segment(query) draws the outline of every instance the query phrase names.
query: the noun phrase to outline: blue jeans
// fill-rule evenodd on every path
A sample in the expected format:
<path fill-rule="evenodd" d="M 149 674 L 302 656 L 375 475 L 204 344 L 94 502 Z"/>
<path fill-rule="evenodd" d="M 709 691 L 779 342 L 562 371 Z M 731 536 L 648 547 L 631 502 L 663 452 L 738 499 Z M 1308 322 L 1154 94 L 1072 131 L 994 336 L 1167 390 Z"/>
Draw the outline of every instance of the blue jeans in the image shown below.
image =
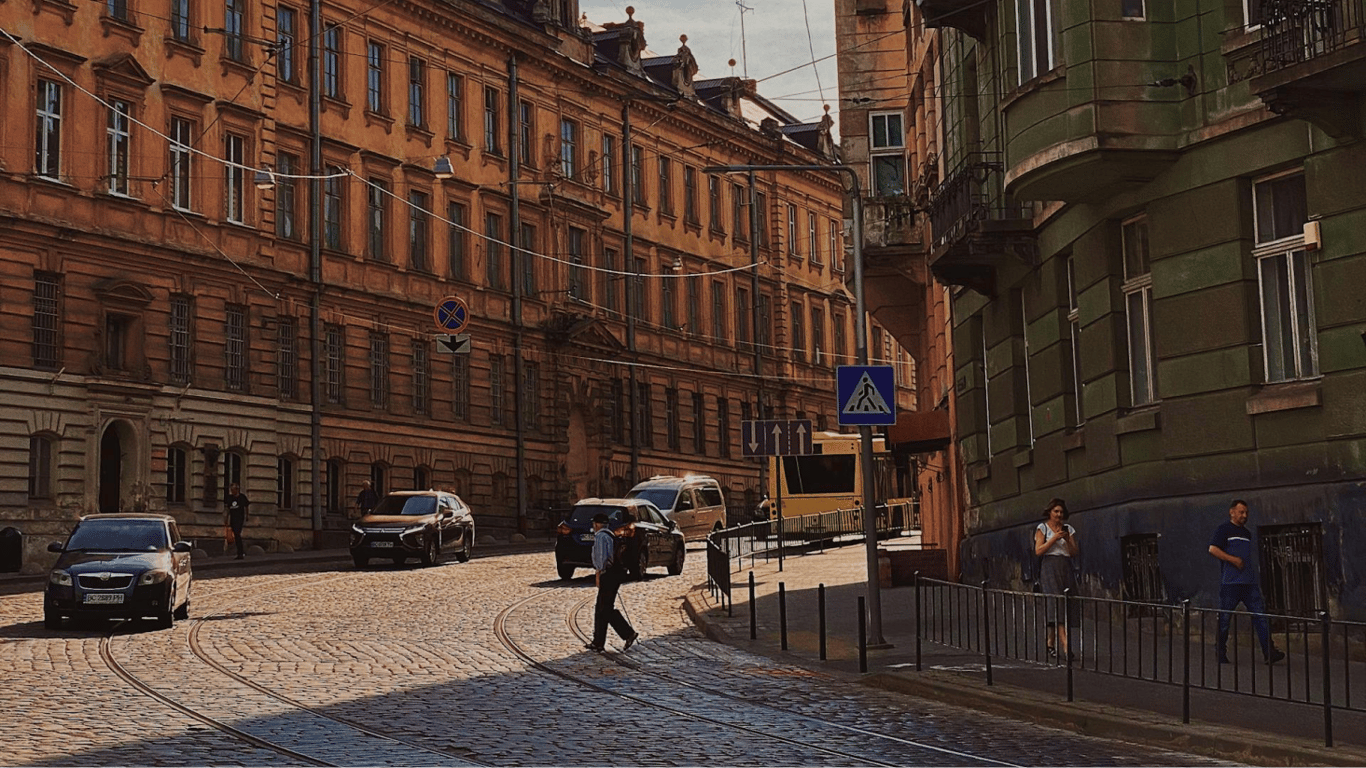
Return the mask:
<path fill-rule="evenodd" d="M 1234 610 L 1241 602 L 1252 615 L 1252 623 L 1261 645 L 1265 657 L 1269 658 L 1271 654 L 1271 643 L 1269 625 L 1264 615 L 1265 607 L 1264 600 L 1258 585 L 1254 583 L 1245 584 L 1222 584 L 1220 592 L 1220 608 L 1221 612 L 1218 616 L 1218 649 L 1220 658 L 1227 658 L 1226 648 L 1231 616 L 1228 612 Z"/>

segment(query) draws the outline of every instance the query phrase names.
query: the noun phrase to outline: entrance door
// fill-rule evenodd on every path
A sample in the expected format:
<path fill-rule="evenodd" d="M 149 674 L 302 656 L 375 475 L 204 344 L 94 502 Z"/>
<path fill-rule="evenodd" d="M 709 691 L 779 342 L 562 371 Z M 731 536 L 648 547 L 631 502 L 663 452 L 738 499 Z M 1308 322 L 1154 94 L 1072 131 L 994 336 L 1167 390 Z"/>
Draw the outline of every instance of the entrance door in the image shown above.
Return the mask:
<path fill-rule="evenodd" d="M 101 440 L 99 477 L 98 508 L 100 513 L 112 513 L 120 511 L 120 486 L 122 474 L 123 447 L 115 425 L 111 424 L 107 427 Z"/>

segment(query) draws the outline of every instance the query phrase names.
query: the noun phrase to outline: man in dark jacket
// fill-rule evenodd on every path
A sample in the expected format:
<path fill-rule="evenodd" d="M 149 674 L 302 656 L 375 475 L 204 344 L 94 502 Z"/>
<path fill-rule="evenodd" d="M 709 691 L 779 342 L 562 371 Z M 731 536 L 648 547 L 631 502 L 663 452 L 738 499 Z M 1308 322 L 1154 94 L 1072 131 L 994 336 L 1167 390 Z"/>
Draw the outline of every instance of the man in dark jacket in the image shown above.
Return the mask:
<path fill-rule="evenodd" d="M 229 527 L 232 531 L 237 551 L 236 559 L 244 559 L 245 553 L 245 547 L 243 539 L 243 529 L 247 518 L 248 498 L 240 492 L 240 486 L 235 483 L 230 486 L 229 493 L 225 501 L 225 526 Z"/>
<path fill-rule="evenodd" d="M 1220 613 L 1218 617 L 1218 660 L 1220 664 L 1229 663 L 1226 648 L 1232 611 L 1241 603 L 1253 614 L 1252 623 L 1261 645 L 1268 665 L 1284 658 L 1285 654 L 1272 644 L 1262 596 L 1253 559 L 1254 552 L 1252 534 L 1245 526 L 1249 516 L 1248 506 L 1242 499 L 1234 499 L 1229 510 L 1230 520 L 1219 527 L 1210 542 L 1209 553 L 1221 562 Z"/>
<path fill-rule="evenodd" d="M 592 555 L 598 590 L 595 610 L 593 639 L 585 648 L 599 653 L 604 651 L 609 624 L 624 641 L 623 651 L 628 649 L 638 640 L 638 634 L 615 605 L 619 590 L 627 574 L 625 564 L 618 561 L 617 538 L 608 528 L 609 518 L 607 514 L 599 512 L 591 518 L 595 533 Z"/>
<path fill-rule="evenodd" d="M 371 480 L 364 480 L 362 489 L 358 494 L 356 498 L 356 505 L 361 517 L 369 514 L 377 505 L 379 500 L 378 495 L 374 489 Z"/>

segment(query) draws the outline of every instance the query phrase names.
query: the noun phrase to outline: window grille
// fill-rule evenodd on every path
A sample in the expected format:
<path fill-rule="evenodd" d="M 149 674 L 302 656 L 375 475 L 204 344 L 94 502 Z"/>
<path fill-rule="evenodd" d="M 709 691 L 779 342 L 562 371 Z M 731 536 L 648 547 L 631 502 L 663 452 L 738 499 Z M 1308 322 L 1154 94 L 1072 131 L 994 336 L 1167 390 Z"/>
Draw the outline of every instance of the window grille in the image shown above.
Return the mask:
<path fill-rule="evenodd" d="M 1294 524 L 1258 527 L 1260 579 L 1268 613 L 1294 616 L 1313 617 L 1326 609 L 1326 586 L 1324 576 L 1322 548 L 1323 534 L 1319 523 Z"/>

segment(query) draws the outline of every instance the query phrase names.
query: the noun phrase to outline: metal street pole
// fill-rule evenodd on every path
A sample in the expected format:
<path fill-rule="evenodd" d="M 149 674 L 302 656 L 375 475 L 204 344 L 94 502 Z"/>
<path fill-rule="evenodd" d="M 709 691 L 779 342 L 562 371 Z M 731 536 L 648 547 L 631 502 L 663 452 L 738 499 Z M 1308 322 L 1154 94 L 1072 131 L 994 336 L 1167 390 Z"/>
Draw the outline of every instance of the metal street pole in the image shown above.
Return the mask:
<path fill-rule="evenodd" d="M 322 198 L 323 170 L 321 124 L 321 80 L 322 74 L 320 45 L 323 28 L 320 0 L 309 0 L 309 110 L 311 178 L 309 182 L 310 225 L 309 276 L 313 288 L 310 300 L 310 471 L 313 549 L 321 549 L 323 535 L 321 430 L 322 412 L 322 343 L 321 300 L 323 289 L 321 243 L 323 232 Z"/>
<path fill-rule="evenodd" d="M 518 70 L 516 54 L 510 54 L 508 60 L 508 112 L 510 196 L 510 231 L 508 241 L 513 244 L 510 261 L 512 288 L 512 318 L 514 338 L 514 383 L 515 478 L 517 532 L 526 534 L 528 521 L 525 433 L 523 397 L 535 397 L 537 393 L 525 391 L 523 351 L 523 280 L 529 257 L 518 249 L 531 246 L 521 240 L 520 195 L 520 117 L 518 113 Z"/>
<path fill-rule="evenodd" d="M 630 419 L 628 423 L 630 454 L 630 486 L 639 482 L 639 459 L 642 423 L 638 409 L 644 406 L 638 400 L 636 370 L 636 341 L 635 288 L 633 242 L 634 191 L 632 173 L 632 142 L 630 130 L 630 99 L 626 99 L 622 107 L 622 141 L 620 170 L 622 179 L 624 220 L 623 224 L 624 244 L 624 261 L 623 268 L 627 347 L 630 363 L 628 367 Z M 614 279 L 611 274 L 606 279 Z"/>
<path fill-rule="evenodd" d="M 869 360 L 864 293 L 863 244 L 863 208 L 859 178 L 854 168 L 841 165 L 779 165 L 729 165 L 704 167 L 703 173 L 751 173 L 755 171 L 833 171 L 848 174 L 851 186 L 854 246 L 853 251 L 854 267 L 856 362 L 860 365 L 867 365 Z M 871 427 L 863 426 L 859 428 L 861 446 L 860 457 L 862 466 L 864 521 L 867 556 L 867 587 L 869 615 L 869 630 L 868 645 L 886 647 L 882 631 L 880 592 L 877 559 L 876 517 L 872 441 Z"/>
<path fill-rule="evenodd" d="M 762 352 L 759 328 L 760 279 L 758 267 L 759 263 L 759 212 L 757 208 L 757 194 L 754 171 L 750 169 L 748 173 L 750 212 L 750 250 L 752 267 L 751 330 L 751 342 L 753 346 L 753 363 L 757 388 L 754 419 L 763 419 L 763 409 L 764 391 L 762 373 Z M 761 499 L 767 490 L 767 480 L 769 459 L 765 458 L 760 464 L 759 483 L 759 495 Z"/>

